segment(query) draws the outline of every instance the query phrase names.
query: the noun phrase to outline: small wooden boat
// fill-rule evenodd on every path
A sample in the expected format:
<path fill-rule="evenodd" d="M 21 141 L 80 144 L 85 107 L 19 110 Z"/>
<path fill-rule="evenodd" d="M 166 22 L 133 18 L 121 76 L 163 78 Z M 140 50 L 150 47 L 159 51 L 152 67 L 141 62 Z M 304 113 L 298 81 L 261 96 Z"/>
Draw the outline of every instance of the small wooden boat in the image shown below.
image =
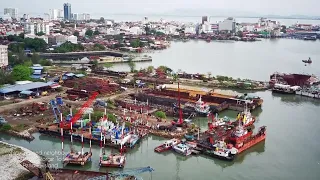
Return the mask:
<path fill-rule="evenodd" d="M 125 155 L 119 154 L 114 154 L 108 155 L 104 154 L 100 162 L 100 166 L 107 167 L 119 168 L 123 168 L 125 164 L 126 159 Z"/>
<path fill-rule="evenodd" d="M 82 167 L 86 163 L 91 160 L 92 153 L 90 152 L 86 152 L 83 154 L 80 152 L 71 152 L 69 153 L 68 153 L 63 161 L 63 162 L 65 165 L 70 164 L 82 165 Z"/>
<path fill-rule="evenodd" d="M 180 140 L 176 139 L 172 139 L 167 141 L 166 141 L 161 145 L 155 148 L 154 151 L 159 153 L 172 149 L 172 147 L 180 143 Z"/>

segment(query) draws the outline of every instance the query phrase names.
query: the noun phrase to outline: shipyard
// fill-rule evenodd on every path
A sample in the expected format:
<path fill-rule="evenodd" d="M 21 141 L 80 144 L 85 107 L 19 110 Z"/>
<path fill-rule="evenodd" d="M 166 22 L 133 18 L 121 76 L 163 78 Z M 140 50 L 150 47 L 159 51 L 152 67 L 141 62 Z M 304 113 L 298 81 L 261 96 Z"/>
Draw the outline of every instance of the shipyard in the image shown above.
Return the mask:
<path fill-rule="evenodd" d="M 163 180 L 167 179 L 184 180 L 236 179 L 243 180 L 270 179 L 319 179 L 320 152 L 318 121 L 320 101 L 320 55 L 318 50 L 320 34 L 320 16 L 293 16 L 266 15 L 272 13 L 285 14 L 293 9 L 295 13 L 318 13 L 309 2 L 299 8 L 293 2 L 289 7 L 280 1 L 268 3 L 277 5 L 278 9 L 262 8 L 259 3 L 243 2 L 247 6 L 232 10 L 235 2 L 223 2 L 227 11 L 193 7 L 185 1 L 183 8 L 178 2 L 166 3 L 119 2 L 113 3 L 95 1 L 86 3 L 73 1 L 45 3 L 35 0 L 36 7 L 31 11 L 26 2 L 16 3 L 8 1 L 3 3 L 4 8 L 0 15 L 0 164 L 1 180 L 67 180 L 71 179 L 88 180 L 106 179 L 117 180 Z M 219 3 L 199 2 L 204 7 L 218 7 Z M 242 10 L 258 11 L 248 16 Z"/>

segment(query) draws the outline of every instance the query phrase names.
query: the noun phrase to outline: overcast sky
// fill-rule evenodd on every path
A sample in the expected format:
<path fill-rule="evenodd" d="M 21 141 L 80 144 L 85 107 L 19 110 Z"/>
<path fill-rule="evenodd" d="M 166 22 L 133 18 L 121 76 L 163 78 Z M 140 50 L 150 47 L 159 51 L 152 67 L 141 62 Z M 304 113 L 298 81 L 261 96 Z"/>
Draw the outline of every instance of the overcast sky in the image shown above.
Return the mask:
<path fill-rule="evenodd" d="M 180 13 L 182 9 L 186 10 L 187 14 L 191 15 L 197 15 L 203 13 L 203 15 L 216 15 L 220 13 L 225 13 L 230 12 L 230 14 L 235 13 L 246 14 L 277 15 L 309 15 L 316 16 L 320 15 L 319 0 L 306 0 L 302 1 L 298 0 L 156 0 L 158 1 L 152 0 L 1 0 L 1 7 L 13 7 L 19 9 L 19 14 L 27 13 L 31 14 L 36 13 L 48 13 L 48 9 L 62 9 L 64 3 L 71 3 L 72 7 L 72 12 L 79 13 L 102 14 L 112 14 L 137 13 L 141 14 L 160 13 L 167 14 Z M 191 14 L 191 10 L 195 12 L 195 14 Z M 3 8 L 0 11 L 3 12 Z M 181 15 L 186 15 L 182 13 Z"/>

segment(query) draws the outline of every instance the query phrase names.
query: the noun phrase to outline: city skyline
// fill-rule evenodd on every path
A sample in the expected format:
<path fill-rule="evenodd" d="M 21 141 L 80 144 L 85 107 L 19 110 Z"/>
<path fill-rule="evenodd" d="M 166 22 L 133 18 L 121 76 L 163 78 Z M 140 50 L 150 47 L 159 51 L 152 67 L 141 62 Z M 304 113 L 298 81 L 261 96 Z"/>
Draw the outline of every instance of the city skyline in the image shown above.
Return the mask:
<path fill-rule="evenodd" d="M 164 0 L 160 2 L 151 2 L 147 0 L 140 0 L 134 1 L 124 0 L 120 0 L 116 2 L 107 2 L 103 0 L 93 0 L 89 2 L 80 2 L 76 0 L 60 0 L 44 2 L 39 0 L 33 0 L 33 5 L 37 3 L 37 9 L 32 8 L 29 2 L 21 0 L 4 1 L 1 5 L 5 8 L 18 8 L 20 17 L 23 13 L 34 14 L 40 14 L 47 13 L 51 9 L 63 9 L 63 3 L 70 3 L 74 12 L 90 13 L 94 16 L 101 16 L 109 14 L 152 14 L 175 15 L 186 15 L 195 16 L 204 15 L 219 16 L 217 15 L 226 16 L 228 13 L 231 16 L 259 16 L 270 15 L 289 16 L 293 15 L 316 16 L 320 16 L 317 9 L 317 0 L 308 0 L 304 4 L 297 1 L 283 0 L 271 0 L 266 3 L 262 2 L 260 3 L 254 0 L 242 0 L 244 1 L 231 0 L 227 2 L 200 0 L 196 1 L 186 0 L 176 0 L 174 1 Z"/>

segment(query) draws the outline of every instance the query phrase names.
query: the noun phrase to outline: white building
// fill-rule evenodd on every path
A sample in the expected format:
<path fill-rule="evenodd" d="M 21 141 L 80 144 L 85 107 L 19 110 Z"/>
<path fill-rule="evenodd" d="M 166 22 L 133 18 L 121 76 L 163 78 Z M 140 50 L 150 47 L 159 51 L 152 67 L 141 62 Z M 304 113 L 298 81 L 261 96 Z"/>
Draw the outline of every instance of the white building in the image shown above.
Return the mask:
<path fill-rule="evenodd" d="M 69 35 L 66 39 L 66 41 L 68 41 L 74 44 L 77 44 L 77 36 L 71 35 L 70 37 Z"/>
<path fill-rule="evenodd" d="M 129 29 L 129 30 L 131 34 L 136 35 L 141 35 L 143 31 L 142 30 L 140 27 L 136 26 L 132 27 Z"/>
<path fill-rule="evenodd" d="M 59 20 L 63 15 L 63 11 L 59 9 L 50 9 L 49 12 L 51 21 L 52 20 Z"/>
<path fill-rule="evenodd" d="M 73 13 L 73 19 L 76 20 L 81 21 L 90 20 L 90 14 L 82 13 Z"/>
<path fill-rule="evenodd" d="M 2 68 L 8 66 L 8 46 L 2 45 L 0 45 L 0 68 Z"/>
<path fill-rule="evenodd" d="M 9 14 L 11 18 L 18 18 L 18 9 L 16 8 L 4 8 L 4 15 Z"/>
<path fill-rule="evenodd" d="M 47 35 L 51 34 L 50 33 L 50 27 L 49 23 L 39 22 L 29 22 L 31 23 L 26 23 L 24 26 L 25 33 L 28 34 L 34 35 L 40 32 L 42 32 L 46 34 Z"/>
<path fill-rule="evenodd" d="M 236 23 L 234 18 L 230 17 L 228 18 L 223 21 L 218 23 L 219 25 L 219 31 L 224 31 L 235 32 L 236 28 Z"/>

